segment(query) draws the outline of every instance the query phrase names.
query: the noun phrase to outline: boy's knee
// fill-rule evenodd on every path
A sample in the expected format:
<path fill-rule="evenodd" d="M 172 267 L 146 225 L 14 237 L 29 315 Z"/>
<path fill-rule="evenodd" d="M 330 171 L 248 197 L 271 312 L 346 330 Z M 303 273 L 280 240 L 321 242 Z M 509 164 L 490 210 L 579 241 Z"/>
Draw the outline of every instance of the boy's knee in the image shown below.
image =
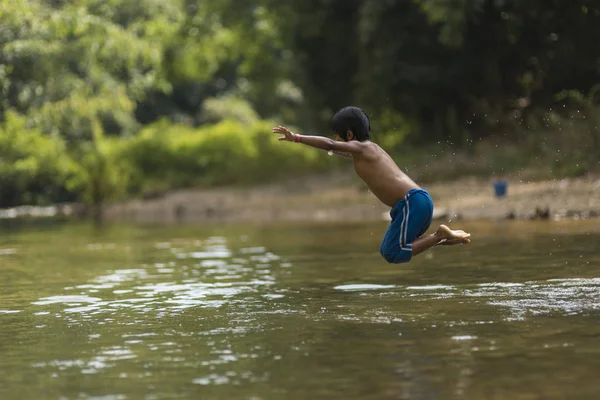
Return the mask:
<path fill-rule="evenodd" d="M 408 263 L 411 259 L 412 251 L 399 249 L 395 251 L 386 251 L 382 248 L 380 252 L 383 257 L 388 263 L 397 264 Z"/>
<path fill-rule="evenodd" d="M 400 247 L 399 244 L 400 243 L 389 241 L 384 240 L 381 245 L 380 249 L 380 253 L 385 260 L 389 263 L 394 264 L 398 264 L 407 263 L 411 260 L 412 254 L 412 244 L 408 244 L 404 247 Z"/>

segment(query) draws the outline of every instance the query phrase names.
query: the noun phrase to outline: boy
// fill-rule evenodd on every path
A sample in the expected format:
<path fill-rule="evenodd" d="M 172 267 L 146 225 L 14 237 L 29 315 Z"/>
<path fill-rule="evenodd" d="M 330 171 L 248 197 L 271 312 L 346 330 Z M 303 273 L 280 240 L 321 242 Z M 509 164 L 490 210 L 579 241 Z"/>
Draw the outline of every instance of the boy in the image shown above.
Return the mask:
<path fill-rule="evenodd" d="M 438 244 L 451 245 L 470 243 L 470 234 L 460 230 L 452 230 L 442 224 L 432 235 L 423 236 L 431 224 L 433 211 L 433 202 L 429 194 L 398 168 L 392 158 L 378 145 L 370 141 L 370 121 L 362 109 L 355 107 L 345 107 L 336 113 L 332 120 L 332 128 L 335 134 L 335 140 L 318 136 L 307 136 L 293 133 L 283 126 L 273 128 L 274 133 L 283 135 L 278 140 L 300 143 L 353 159 L 355 171 L 363 180 L 375 196 L 383 203 L 392 208 L 390 213 L 392 220 L 382 242 L 380 252 L 389 263 L 407 263 L 412 257 Z"/>

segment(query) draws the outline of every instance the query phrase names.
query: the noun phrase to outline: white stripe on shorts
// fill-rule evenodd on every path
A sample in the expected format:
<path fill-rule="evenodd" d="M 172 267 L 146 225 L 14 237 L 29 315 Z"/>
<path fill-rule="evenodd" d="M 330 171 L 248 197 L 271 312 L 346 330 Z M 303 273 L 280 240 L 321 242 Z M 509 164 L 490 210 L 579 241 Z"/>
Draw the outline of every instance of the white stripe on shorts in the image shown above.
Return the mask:
<path fill-rule="evenodd" d="M 401 243 L 401 247 L 402 246 L 406 245 L 407 241 L 408 219 L 409 221 L 410 211 L 410 207 L 409 202 L 407 197 L 406 202 L 406 208 L 407 210 L 404 222 L 405 222 L 404 229 L 403 239 Z M 402 238 L 402 234 L 401 232 L 401 236 Z"/>

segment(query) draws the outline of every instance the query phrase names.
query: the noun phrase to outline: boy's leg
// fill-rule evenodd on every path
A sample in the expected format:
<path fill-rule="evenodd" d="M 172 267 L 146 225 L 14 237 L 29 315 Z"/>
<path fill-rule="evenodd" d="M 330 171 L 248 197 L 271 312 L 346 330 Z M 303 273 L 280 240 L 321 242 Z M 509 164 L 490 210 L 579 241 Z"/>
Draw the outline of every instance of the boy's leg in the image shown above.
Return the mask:
<path fill-rule="evenodd" d="M 413 242 L 427 230 L 431 222 L 433 208 L 433 204 L 427 192 L 420 190 L 409 195 L 404 202 L 403 207 L 397 211 L 397 214 L 390 225 L 382 242 L 381 251 L 382 256 L 390 263 L 404 263 L 409 262 L 414 253 L 413 248 Z"/>
<path fill-rule="evenodd" d="M 440 225 L 437 231 L 433 234 L 421 237 L 415 240 L 412 244 L 413 255 L 416 255 L 436 245 L 449 245 L 466 244 L 470 243 L 470 234 L 467 233 L 461 230 L 452 230 L 445 225 Z"/>
<path fill-rule="evenodd" d="M 393 209 L 392 221 L 382 242 L 381 251 L 382 256 L 390 263 L 404 263 L 409 261 L 412 257 L 436 245 L 453 245 L 470 243 L 470 234 L 460 230 L 453 230 L 442 224 L 434 234 L 422 236 L 430 226 L 432 219 L 433 203 L 428 193 L 422 189 L 408 196 L 400 210 Z M 394 218 L 396 213 L 398 218 Z"/>
<path fill-rule="evenodd" d="M 416 255 L 436 245 L 448 242 L 448 244 L 465 244 L 470 242 L 470 234 L 460 230 L 454 231 L 442 224 L 435 233 L 427 236 L 422 236 L 430 226 L 433 212 L 433 201 L 427 192 L 423 190 L 414 194 L 411 198 L 408 205 L 416 211 L 417 219 L 409 220 L 408 229 L 408 240 L 411 240 L 412 256 Z M 411 236 L 410 232 L 414 233 Z"/>

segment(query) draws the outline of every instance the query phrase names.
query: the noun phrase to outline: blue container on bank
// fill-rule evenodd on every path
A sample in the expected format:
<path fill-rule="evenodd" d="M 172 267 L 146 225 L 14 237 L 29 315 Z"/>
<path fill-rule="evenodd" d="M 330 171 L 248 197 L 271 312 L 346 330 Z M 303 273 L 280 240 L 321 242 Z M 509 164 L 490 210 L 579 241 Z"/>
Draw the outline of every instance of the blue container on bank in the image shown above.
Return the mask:
<path fill-rule="evenodd" d="M 494 191 L 496 197 L 502 197 L 506 196 L 507 192 L 508 181 L 504 180 L 498 180 L 493 182 Z"/>

